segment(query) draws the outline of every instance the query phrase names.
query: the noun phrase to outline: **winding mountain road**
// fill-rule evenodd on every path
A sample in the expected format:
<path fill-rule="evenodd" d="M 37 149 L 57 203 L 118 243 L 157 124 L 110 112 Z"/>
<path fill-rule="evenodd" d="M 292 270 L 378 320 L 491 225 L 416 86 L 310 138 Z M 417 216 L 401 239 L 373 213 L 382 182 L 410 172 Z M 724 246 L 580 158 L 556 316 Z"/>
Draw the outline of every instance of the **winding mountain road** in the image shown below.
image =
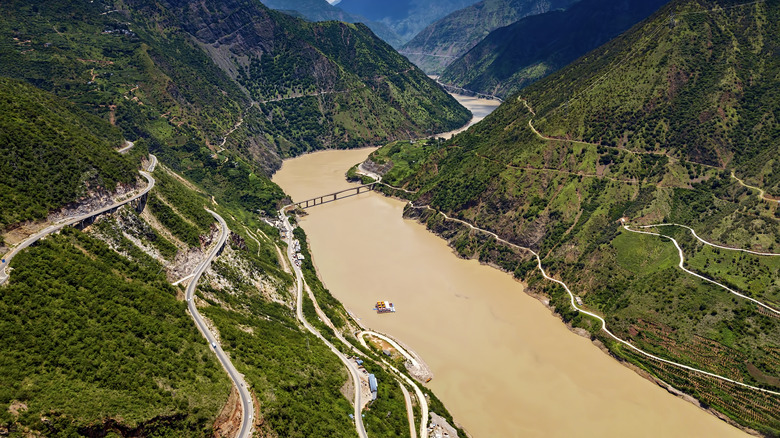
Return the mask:
<path fill-rule="evenodd" d="M 242 409 L 242 422 L 237 438 L 250 438 L 252 434 L 253 401 L 243 377 L 236 369 L 211 332 L 198 311 L 193 300 L 194 294 L 199 280 L 210 264 L 224 246 L 229 234 L 229 230 L 223 218 L 215 212 L 207 209 L 209 213 L 213 215 L 220 225 L 220 235 L 218 241 L 201 264 L 197 267 L 185 293 L 188 309 L 200 332 L 205 337 L 237 389 L 240 397 Z"/>
<path fill-rule="evenodd" d="M 301 268 L 295 263 L 295 255 L 292 245 L 288 245 L 287 251 L 287 255 L 296 277 L 296 318 L 303 324 L 306 329 L 317 337 L 328 346 L 333 353 L 344 363 L 352 377 L 355 396 L 354 401 L 354 419 L 357 432 L 361 438 L 368 438 L 362 419 L 362 397 L 360 389 L 360 378 L 356 363 L 350 360 L 339 350 L 322 335 L 319 331 L 309 324 L 304 315 L 302 309 L 304 279 Z M 293 228 L 289 221 L 288 215 L 282 214 L 283 223 L 289 237 L 293 235 Z"/>
<path fill-rule="evenodd" d="M 424 395 L 416 383 L 383 359 L 383 362 L 400 376 L 408 384 L 413 388 L 420 404 L 421 410 L 420 437 L 427 438 L 427 422 L 429 415 L 429 407 Z M 364 335 L 370 335 L 381 339 L 389 343 L 407 359 L 412 362 L 415 367 L 422 367 L 416 358 L 392 338 L 372 331 L 362 331 L 358 333 L 358 338 L 360 342 L 365 348 L 369 348 L 364 338 Z M 411 409 L 410 398 L 407 401 L 407 409 L 410 414 L 410 422 L 414 424 L 413 410 Z M 401 384 L 405 397 L 409 393 Z"/>
<path fill-rule="evenodd" d="M 47 235 L 57 232 L 65 227 L 118 208 L 136 200 L 147 194 L 155 186 L 155 180 L 151 175 L 157 163 L 157 158 L 150 154 L 150 163 L 146 171 L 140 171 L 140 173 L 147 181 L 147 186 L 143 189 L 131 197 L 127 199 L 99 209 L 80 215 L 68 218 L 56 224 L 51 225 L 34 234 L 15 246 L 12 250 L 2 257 L 2 261 L 0 261 L 0 286 L 10 277 L 7 271 L 10 262 L 19 252 L 28 247 Z"/>
<path fill-rule="evenodd" d="M 458 219 L 449 217 L 444 213 L 434 209 L 429 206 L 416 206 L 410 201 L 411 208 L 424 209 L 428 209 L 442 215 L 445 219 L 463 224 L 471 229 L 488 235 L 492 237 L 497 241 L 511 247 L 531 253 L 537 259 L 537 266 L 544 278 L 558 284 L 563 287 L 570 297 L 570 305 L 576 310 L 584 314 L 592 317 L 600 321 L 602 330 L 610 337 L 621 344 L 644 356 L 666 364 L 737 385 L 741 387 L 773 395 L 780 396 L 780 392 L 754 386 L 750 385 L 716 374 L 662 358 L 645 351 L 635 346 L 629 342 L 619 337 L 613 333 L 607 328 L 606 321 L 599 315 L 583 309 L 576 304 L 575 296 L 568 286 L 563 282 L 548 275 L 544 269 L 539 254 L 529 248 L 525 247 L 509 242 L 490 231 L 475 226 L 465 221 Z"/>
<path fill-rule="evenodd" d="M 691 275 L 722 288 L 734 295 L 752 302 L 779 316 L 780 316 L 780 311 L 753 298 L 749 297 L 718 282 L 696 273 L 684 267 L 685 258 L 683 250 L 676 239 L 662 234 L 645 231 L 633 230 L 625 223 L 622 227 L 630 232 L 655 236 L 661 237 L 672 241 L 678 251 L 680 259 L 678 267 L 685 272 Z M 656 225 L 639 226 L 643 229 L 664 226 L 679 226 L 690 230 L 697 239 L 707 245 L 726 250 L 740 251 L 763 256 L 780 256 L 780 254 L 762 253 L 742 249 L 738 249 L 715 245 L 701 239 L 696 234 L 691 228 L 686 226 L 673 224 L 660 224 Z"/>
<path fill-rule="evenodd" d="M 764 189 L 746 184 L 744 181 L 736 176 L 733 170 L 731 172 L 731 177 L 737 181 L 741 185 L 747 188 L 758 191 L 761 198 L 766 201 L 780 203 L 780 199 L 776 199 L 771 197 L 767 195 Z"/>
<path fill-rule="evenodd" d="M 412 402 L 410 394 L 406 387 L 401 383 L 399 381 L 399 386 L 402 392 L 404 397 L 407 410 L 407 417 L 409 421 L 409 425 L 410 435 L 411 438 L 417 438 L 416 428 L 414 420 L 414 414 Z"/>

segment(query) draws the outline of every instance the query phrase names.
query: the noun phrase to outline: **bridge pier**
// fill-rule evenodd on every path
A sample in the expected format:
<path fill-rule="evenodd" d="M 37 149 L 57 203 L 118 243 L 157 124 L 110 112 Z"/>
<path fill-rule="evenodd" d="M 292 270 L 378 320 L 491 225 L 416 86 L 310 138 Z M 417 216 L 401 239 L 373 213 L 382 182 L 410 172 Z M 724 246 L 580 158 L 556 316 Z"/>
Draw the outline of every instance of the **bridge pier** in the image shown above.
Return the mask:
<path fill-rule="evenodd" d="M 149 193 L 146 193 L 139 198 L 138 198 L 137 202 L 135 206 L 135 209 L 138 214 L 142 213 L 145 208 L 147 202 L 148 194 Z"/>

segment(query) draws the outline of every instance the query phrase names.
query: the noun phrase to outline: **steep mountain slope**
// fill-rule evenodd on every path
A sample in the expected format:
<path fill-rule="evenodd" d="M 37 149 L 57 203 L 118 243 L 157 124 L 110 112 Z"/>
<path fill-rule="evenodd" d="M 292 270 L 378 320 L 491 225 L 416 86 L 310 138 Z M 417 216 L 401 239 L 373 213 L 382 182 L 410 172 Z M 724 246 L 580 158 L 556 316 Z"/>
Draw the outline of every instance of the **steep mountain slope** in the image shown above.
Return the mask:
<path fill-rule="evenodd" d="M 184 300 L 185 282 L 217 242 L 218 230 L 206 206 L 224 216 L 230 230 L 228 242 L 204 276 L 193 299 L 237 369 L 243 374 L 255 401 L 254 429 L 261 436 L 355 436 L 351 402 L 342 392 L 348 376 L 343 365 L 324 343 L 301 326 L 295 316 L 295 300 L 278 230 L 260 217 L 275 214 L 285 194 L 267 178 L 281 158 L 345 139 L 347 146 L 418 134 L 466 120 L 469 114 L 420 72 L 363 27 L 338 23 L 313 24 L 269 10 L 257 2 L 112 1 L 11 1 L 0 3 L 0 75 L 16 78 L 0 78 L 0 144 L 7 160 L 3 161 L 2 212 L 8 223 L 43 215 L 84 194 L 83 188 L 110 190 L 136 181 L 138 164 L 152 150 L 160 159 L 143 213 L 127 206 L 103 215 L 80 231 L 67 227 L 10 259 L 9 279 L 0 287 L 3 339 L 0 354 L 0 436 L 148 436 L 171 437 L 234 436 L 239 407 L 224 371 L 190 320 Z M 364 413 L 371 437 L 409 429 L 401 388 L 390 384 L 383 386 L 381 409 Z M 353 336 L 356 325 L 322 285 L 309 282 L 343 336 Z M 328 339 L 335 340 L 334 331 L 315 318 L 310 300 L 303 304 L 306 314 Z M 124 138 L 136 141 L 126 159 L 113 151 Z M 379 374 L 385 373 L 377 354 L 370 354 L 363 365 Z M 18 198 L 35 195 L 30 189 L 40 190 L 41 197 L 25 205 Z"/>
<path fill-rule="evenodd" d="M 486 37 L 489 33 L 498 28 L 515 22 L 527 16 L 536 15 L 570 6 L 578 0 L 484 0 L 452 13 L 428 26 L 402 47 L 399 51 L 428 74 L 440 74 L 451 63 L 455 61 Z"/>
<path fill-rule="evenodd" d="M 469 116 L 465 109 L 363 26 L 332 23 L 313 24 L 270 10 L 255 0 L 202 3 L 133 1 L 119 4 L 96 2 L 90 3 L 48 2 L 37 5 L 19 1 L 5 2 L 0 7 L 6 19 L 1 20 L 0 74 L 22 79 L 79 103 L 83 108 L 118 124 L 129 140 L 145 136 L 169 163 L 186 160 L 199 150 L 187 142 L 206 143 L 212 153 L 228 146 L 252 167 L 269 171 L 278 166 L 280 157 L 338 144 L 343 147 L 373 144 L 392 138 L 422 135 L 462 124 Z M 228 131 L 243 142 L 222 144 Z"/>
<path fill-rule="evenodd" d="M 400 0 L 387 2 L 370 0 L 343 0 L 336 5 L 341 9 L 350 13 L 366 17 L 374 21 L 382 22 L 390 27 L 401 39 L 401 43 L 406 43 L 428 25 L 454 11 L 465 7 L 476 2 L 476 0 Z"/>
<path fill-rule="evenodd" d="M 566 65 L 591 50 L 607 42 L 654 12 L 669 0 L 642 1 L 638 0 L 609 1 L 605 0 L 584 0 L 563 11 L 555 11 L 524 19 L 505 27 L 493 31 L 460 58 L 451 63 L 441 74 L 442 82 L 482 93 L 505 97 Z"/>
<path fill-rule="evenodd" d="M 331 21 L 333 20 L 351 23 L 364 23 L 379 37 L 392 46 L 396 47 L 400 47 L 400 39 L 397 34 L 385 24 L 370 20 L 361 16 L 348 13 L 336 6 L 333 6 L 325 0 L 262 0 L 262 3 L 270 8 L 284 12 L 294 12 L 311 21 Z"/>
<path fill-rule="evenodd" d="M 780 254 L 780 205 L 741 184 L 730 172 L 778 197 L 779 132 L 775 121 L 779 110 L 780 3 L 695 0 L 675 0 L 623 35 L 558 72 L 524 89 L 483 121 L 449 142 L 428 149 L 428 158 L 414 164 L 414 171 L 397 183 L 413 193 L 414 207 L 406 211 L 446 238 L 461 255 L 493 263 L 527 281 L 532 290 L 548 294 L 551 304 L 566 322 L 588 330 L 615 354 L 702 401 L 702 405 L 769 436 L 780 434 L 778 395 L 747 388 L 741 384 L 780 391 L 780 344 L 780 290 L 778 257 L 727 250 L 738 247 L 761 253 Z M 547 275 L 565 282 L 587 310 L 603 316 L 609 331 L 632 345 L 662 358 L 723 377 L 716 378 L 644 356 L 601 331 L 601 323 L 572 308 L 574 300 L 560 285 L 544 279 L 532 254 L 495 240 L 425 209 L 424 205 L 498 234 L 504 240 L 536 251 Z M 671 240 L 634 232 L 648 231 L 676 238 L 685 259 L 684 266 L 702 277 L 681 270 L 679 250 Z M 674 226 L 637 227 L 670 223 L 692 227 L 700 238 L 722 246 L 716 248 L 695 238 L 686 228 Z M 743 297 L 755 298 L 773 311 Z"/>
<path fill-rule="evenodd" d="M 286 156 L 324 147 L 346 147 L 364 145 L 403 135 L 420 135 L 462 125 L 468 117 L 467 112 L 429 79 L 364 26 L 333 22 L 309 23 L 267 9 L 252 1 L 235 1 L 231 3 L 207 4 L 199 7 L 186 2 L 170 2 L 169 8 L 181 17 L 185 30 L 198 39 L 225 70 L 246 89 L 268 121 L 263 127 L 267 131 L 305 149 L 288 151 L 278 143 L 277 147 Z M 217 13 L 206 14 L 206 8 L 219 8 Z M 380 116 L 367 120 L 369 114 Z"/>
<path fill-rule="evenodd" d="M 103 120 L 79 110 L 68 102 L 21 82 L 0 77 L 0 154 L 3 158 L 0 164 L 0 232 L 5 232 L 7 226 L 25 221 L 44 219 L 50 210 L 61 207 L 91 193 L 112 192 L 122 185 L 127 189 L 135 185 L 136 175 L 130 162 L 114 151 L 122 144 L 120 132 Z"/>

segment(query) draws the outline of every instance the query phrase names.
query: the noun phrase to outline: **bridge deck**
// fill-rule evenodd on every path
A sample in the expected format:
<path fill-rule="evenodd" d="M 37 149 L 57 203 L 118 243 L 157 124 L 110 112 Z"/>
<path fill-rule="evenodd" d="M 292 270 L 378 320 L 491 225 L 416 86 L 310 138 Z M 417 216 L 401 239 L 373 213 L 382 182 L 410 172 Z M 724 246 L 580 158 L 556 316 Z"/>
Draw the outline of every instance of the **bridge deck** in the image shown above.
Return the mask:
<path fill-rule="evenodd" d="M 294 207 L 307 208 L 331 202 L 360 194 L 374 189 L 374 186 L 378 183 L 374 182 L 374 183 L 367 184 L 319 196 L 302 201 L 296 202 L 289 204 L 284 208 Z"/>

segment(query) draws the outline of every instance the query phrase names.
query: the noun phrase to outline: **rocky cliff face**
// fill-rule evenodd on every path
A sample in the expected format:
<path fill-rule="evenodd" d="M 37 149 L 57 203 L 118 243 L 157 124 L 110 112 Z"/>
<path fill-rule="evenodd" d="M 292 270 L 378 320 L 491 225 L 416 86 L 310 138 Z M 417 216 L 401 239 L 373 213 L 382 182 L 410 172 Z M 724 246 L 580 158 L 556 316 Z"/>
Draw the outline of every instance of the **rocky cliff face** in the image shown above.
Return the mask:
<path fill-rule="evenodd" d="M 259 2 L 247 0 L 201 0 L 193 2 L 170 0 L 158 4 L 143 0 L 133 6 L 146 18 L 147 26 L 178 30 L 196 43 L 251 99 L 239 135 L 260 131 L 264 133 L 260 142 L 282 157 L 327 147 L 352 147 L 378 143 L 404 136 L 420 136 L 462 125 L 468 117 L 467 111 L 388 45 L 373 34 L 365 25 L 334 22 L 312 23 L 269 9 Z M 263 156 L 255 150 L 253 156 Z"/>

